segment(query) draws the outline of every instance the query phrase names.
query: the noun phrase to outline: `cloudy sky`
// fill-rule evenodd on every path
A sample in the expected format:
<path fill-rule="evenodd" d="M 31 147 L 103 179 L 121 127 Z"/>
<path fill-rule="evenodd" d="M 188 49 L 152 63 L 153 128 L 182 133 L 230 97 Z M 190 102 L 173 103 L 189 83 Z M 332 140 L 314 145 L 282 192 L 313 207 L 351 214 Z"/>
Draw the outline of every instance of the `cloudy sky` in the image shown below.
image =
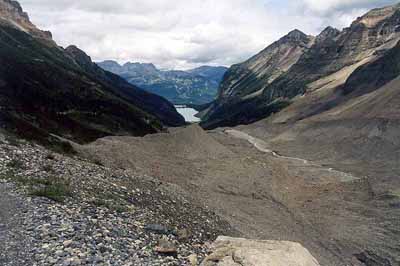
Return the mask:
<path fill-rule="evenodd" d="M 87 52 L 96 61 L 111 59 L 124 63 L 128 61 L 137 62 L 151 62 L 162 68 L 177 69 L 186 69 L 201 65 L 229 65 L 243 61 L 296 27 L 308 34 L 318 34 L 324 27 L 331 25 L 341 29 L 347 26 L 356 18 L 372 8 L 392 4 L 398 2 L 393 0 L 18 0 L 30 15 L 32 21 L 41 28 L 52 31 L 55 40 L 63 47 L 73 43 Z"/>

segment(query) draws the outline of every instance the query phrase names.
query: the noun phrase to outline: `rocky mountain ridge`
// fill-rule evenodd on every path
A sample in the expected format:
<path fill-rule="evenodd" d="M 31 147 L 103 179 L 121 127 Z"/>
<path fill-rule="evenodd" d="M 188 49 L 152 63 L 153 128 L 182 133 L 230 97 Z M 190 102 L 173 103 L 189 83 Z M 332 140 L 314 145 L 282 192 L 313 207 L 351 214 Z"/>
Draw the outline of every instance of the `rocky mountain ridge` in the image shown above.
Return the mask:
<path fill-rule="evenodd" d="M 116 75 L 101 69 L 91 61 L 90 57 L 73 45 L 65 49 L 57 46 L 49 37 L 43 36 L 40 31 L 29 22 L 28 17 L 15 1 L 1 0 L 0 5 L 3 9 L 0 15 L 2 22 L 0 26 L 0 102 L 1 106 L 0 113 L 2 127 L 26 137 L 40 140 L 48 143 L 49 139 L 58 140 L 53 135 L 80 142 L 90 141 L 102 136 L 111 135 L 142 135 L 162 131 L 167 126 L 175 126 L 184 125 L 184 118 L 179 115 L 171 104 L 161 97 L 151 94 L 132 85 Z"/>
<path fill-rule="evenodd" d="M 205 104 L 211 102 L 216 98 L 219 85 L 227 69 L 224 67 L 217 67 L 205 66 L 190 70 L 185 71 L 169 70 L 158 70 L 155 65 L 143 63 L 128 63 L 121 65 L 114 61 L 109 60 L 97 63 L 101 68 L 119 75 L 124 78 L 129 82 L 150 92 L 161 96 L 167 99 L 174 104 Z"/>
<path fill-rule="evenodd" d="M 262 51 L 257 55 L 251 58 L 243 64 L 235 65 L 231 67 L 223 81 L 220 88 L 228 88 L 220 90 L 219 98 L 240 97 L 247 96 L 259 92 L 284 73 L 294 64 L 296 63 L 302 53 L 309 48 L 315 37 L 305 35 L 305 34 L 298 30 L 294 30 Z"/>
<path fill-rule="evenodd" d="M 47 31 L 43 31 L 37 28 L 30 20 L 28 14 L 24 12 L 21 6 L 17 1 L 9 0 L 0 1 L 0 22 L 5 23 L 11 24 L 17 28 L 35 36 L 36 37 L 52 42 L 52 37 L 51 32 Z"/>
<path fill-rule="evenodd" d="M 251 83 L 239 82 L 233 86 L 228 80 L 235 79 L 239 76 L 234 73 L 226 75 L 220 89 L 220 97 L 204 116 L 205 121 L 203 125 L 207 128 L 214 127 L 218 125 L 232 125 L 244 123 L 250 123 L 266 117 L 284 108 L 293 102 L 297 96 L 301 96 L 310 92 L 323 88 L 329 83 L 331 87 L 337 87 L 344 84 L 346 80 L 353 71 L 365 63 L 375 60 L 394 47 L 400 39 L 400 6 L 396 5 L 379 9 L 372 10 L 352 23 L 350 27 L 340 31 L 331 27 L 327 28 L 319 34 L 308 48 L 301 51 L 297 60 L 290 66 L 288 70 L 270 83 L 264 80 L 269 75 L 263 75 L 264 68 L 249 74 L 260 77 L 254 78 Z M 249 60 L 255 64 L 261 65 L 269 61 L 258 57 Z M 274 43 L 265 50 L 267 51 L 274 47 Z M 240 66 L 247 66 L 247 62 Z M 266 53 L 270 56 L 275 53 Z M 273 70 L 280 69 L 274 66 Z M 248 87 L 254 87 L 251 91 Z M 237 67 L 233 67 L 229 72 Z M 259 92 L 254 94 L 254 90 Z"/>

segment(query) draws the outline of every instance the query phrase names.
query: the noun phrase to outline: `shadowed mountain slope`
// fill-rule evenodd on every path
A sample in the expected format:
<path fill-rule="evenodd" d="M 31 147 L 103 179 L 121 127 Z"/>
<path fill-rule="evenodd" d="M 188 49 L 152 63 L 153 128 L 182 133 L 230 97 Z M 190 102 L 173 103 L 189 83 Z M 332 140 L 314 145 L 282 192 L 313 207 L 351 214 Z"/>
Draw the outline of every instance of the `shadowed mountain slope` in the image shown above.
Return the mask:
<path fill-rule="evenodd" d="M 0 5 L 0 102 L 1 106 L 0 115 L 3 123 L 11 130 L 15 130 L 26 137 L 47 139 L 50 134 L 55 134 L 65 138 L 81 142 L 90 141 L 106 135 L 141 135 L 158 132 L 165 126 L 178 126 L 184 124 L 184 120 L 176 111 L 173 106 L 161 97 L 148 93 L 128 83 L 121 78 L 96 66 L 86 54 L 72 45 L 66 49 L 59 47 L 51 40 L 50 35 L 37 30 L 29 21 L 27 16 L 15 1 L 1 0 Z"/>

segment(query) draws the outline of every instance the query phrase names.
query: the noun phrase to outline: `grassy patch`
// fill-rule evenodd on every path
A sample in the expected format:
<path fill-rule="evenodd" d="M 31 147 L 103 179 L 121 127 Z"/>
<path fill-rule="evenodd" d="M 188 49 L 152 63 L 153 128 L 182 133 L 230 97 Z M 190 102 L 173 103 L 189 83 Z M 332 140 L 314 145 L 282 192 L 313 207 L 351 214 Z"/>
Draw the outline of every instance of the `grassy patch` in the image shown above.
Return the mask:
<path fill-rule="evenodd" d="M 400 189 L 395 189 L 390 191 L 390 195 L 396 198 L 400 198 Z"/>
<path fill-rule="evenodd" d="M 128 208 L 125 206 L 117 204 L 118 205 L 113 205 L 112 210 L 116 211 L 118 213 L 124 213 L 128 211 Z"/>
<path fill-rule="evenodd" d="M 67 197 L 72 197 L 72 190 L 70 184 L 67 180 L 61 178 L 55 177 L 49 177 L 41 179 L 31 178 L 24 176 L 18 175 L 10 171 L 0 176 L 0 179 L 2 179 L 10 181 L 20 185 L 26 188 L 29 194 L 33 196 L 44 197 L 48 198 L 57 202 L 64 202 Z"/>
<path fill-rule="evenodd" d="M 23 183 L 21 182 L 20 182 L 19 177 L 15 175 L 12 171 L 7 171 L 6 173 L 3 173 L 0 175 L 0 179 L 10 181 L 11 181 L 18 183 Z M 21 181 L 25 181 L 23 180 L 22 180 Z"/>
<path fill-rule="evenodd" d="M 16 175 L 13 171 L 10 170 L 0 175 L 0 179 L 6 180 L 12 182 L 14 182 L 21 185 L 26 186 L 30 184 L 30 181 L 27 179 L 21 176 Z"/>
<path fill-rule="evenodd" d="M 51 182 L 39 188 L 34 189 L 32 190 L 31 195 L 40 197 L 44 197 L 53 200 L 57 202 L 64 202 L 66 198 L 72 196 L 72 192 L 68 183 L 63 181 L 64 182 Z"/>
<path fill-rule="evenodd" d="M 92 202 L 95 206 L 100 207 L 104 207 L 110 210 L 114 211 L 118 213 L 124 213 L 129 211 L 129 209 L 123 204 L 119 203 L 115 203 L 115 202 L 102 199 L 96 199 Z"/>

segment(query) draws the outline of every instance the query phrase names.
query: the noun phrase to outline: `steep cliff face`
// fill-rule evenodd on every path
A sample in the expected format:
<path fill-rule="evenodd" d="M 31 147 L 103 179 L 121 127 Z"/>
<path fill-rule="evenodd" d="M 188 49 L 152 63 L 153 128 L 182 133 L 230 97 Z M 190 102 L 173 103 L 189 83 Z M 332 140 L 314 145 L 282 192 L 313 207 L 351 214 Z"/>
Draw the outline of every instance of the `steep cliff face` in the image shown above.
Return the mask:
<path fill-rule="evenodd" d="M 303 50 L 297 59 L 287 70 L 270 81 L 266 78 L 257 83 L 240 83 L 230 82 L 241 78 L 240 73 L 226 77 L 222 84 L 229 84 L 220 86 L 221 94 L 219 98 L 204 116 L 203 127 L 210 128 L 223 125 L 233 125 L 250 123 L 266 117 L 293 102 L 295 97 L 304 95 L 310 92 L 329 87 L 330 89 L 343 85 L 354 70 L 363 65 L 379 58 L 387 51 L 394 47 L 400 39 L 400 4 L 388 7 L 372 10 L 352 23 L 350 27 L 341 31 L 328 27 L 312 41 L 312 45 Z M 270 60 L 261 58 L 259 65 L 265 64 L 261 69 L 266 70 L 272 66 L 272 70 L 268 70 L 268 73 L 276 73 L 280 71 L 279 65 L 270 64 Z M 234 66 L 228 73 L 233 73 L 237 67 Z M 244 97 L 235 97 L 239 96 L 248 95 Z"/>
<path fill-rule="evenodd" d="M 264 89 L 276 79 L 286 72 L 298 61 L 300 57 L 311 45 L 313 43 L 314 37 L 305 34 L 298 30 L 294 30 L 256 55 L 245 62 L 231 67 L 225 76 L 220 88 L 220 98 L 239 97 L 248 97 L 255 93 L 261 94 Z"/>
<path fill-rule="evenodd" d="M 290 70 L 285 76 L 275 82 L 264 94 L 267 100 L 272 100 L 278 97 L 292 97 L 305 92 L 310 83 L 339 71 L 345 67 L 353 65 L 367 58 L 378 54 L 393 47 L 400 38 L 399 25 L 400 27 L 400 6 L 396 6 L 373 10 L 362 17 L 357 19 L 349 28 L 345 28 L 342 32 L 334 31 L 329 28 L 325 30 L 317 37 L 314 45 L 308 50 Z"/>
<path fill-rule="evenodd" d="M 52 34 L 48 31 L 44 31 L 40 30 L 33 24 L 31 22 L 27 13 L 23 11 L 22 7 L 17 1 L 7 0 L 0 0 L 0 23 L 5 23 L 10 24 L 19 29 L 35 36 L 36 37 L 41 38 L 48 41 L 52 41 Z"/>
<path fill-rule="evenodd" d="M 360 96 L 371 92 L 383 86 L 400 75 L 400 43 L 396 43 L 398 44 L 393 48 L 384 53 L 383 55 L 375 60 L 368 63 L 360 67 L 352 73 L 352 74 L 347 80 L 345 84 L 342 89 L 345 95 L 350 95 L 353 97 Z"/>
<path fill-rule="evenodd" d="M 109 135 L 143 135 L 161 131 L 166 126 L 179 126 L 185 123 L 183 118 L 178 114 L 173 106 L 163 98 L 148 93 L 128 83 L 120 77 L 101 69 L 91 61 L 90 57 L 76 47 L 72 46 L 64 50 L 57 45 L 29 23 L 27 16 L 15 1 L 0 0 L 3 11 L 0 15 L 2 23 L 0 25 L 0 108 L 1 126 L 30 138 L 46 141 L 54 134 L 79 142 L 91 141 L 97 138 Z"/>

